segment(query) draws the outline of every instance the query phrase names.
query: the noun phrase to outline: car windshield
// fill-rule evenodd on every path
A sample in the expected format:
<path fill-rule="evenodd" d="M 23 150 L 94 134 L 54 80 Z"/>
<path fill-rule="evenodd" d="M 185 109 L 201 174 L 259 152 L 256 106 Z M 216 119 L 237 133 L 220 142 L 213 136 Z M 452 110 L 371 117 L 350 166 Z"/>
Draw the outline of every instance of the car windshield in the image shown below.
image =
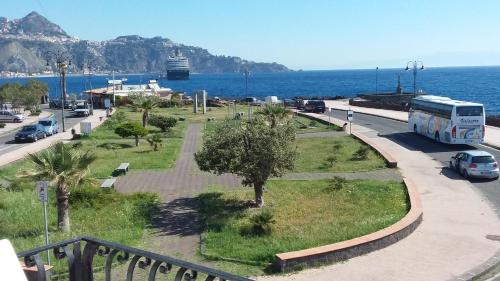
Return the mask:
<path fill-rule="evenodd" d="M 21 131 L 34 131 L 36 130 L 36 126 L 32 125 L 33 126 L 24 126 Z"/>
<path fill-rule="evenodd" d="M 456 115 L 459 116 L 482 116 L 483 114 L 483 107 L 481 106 L 461 106 L 456 108 Z"/>
<path fill-rule="evenodd" d="M 52 122 L 47 120 L 43 120 L 45 121 L 39 121 L 39 125 L 40 124 L 44 126 L 51 126 Z"/>
<path fill-rule="evenodd" d="M 472 157 L 472 163 L 494 163 L 495 161 L 493 157 L 489 156 L 474 156 L 476 157 Z"/>

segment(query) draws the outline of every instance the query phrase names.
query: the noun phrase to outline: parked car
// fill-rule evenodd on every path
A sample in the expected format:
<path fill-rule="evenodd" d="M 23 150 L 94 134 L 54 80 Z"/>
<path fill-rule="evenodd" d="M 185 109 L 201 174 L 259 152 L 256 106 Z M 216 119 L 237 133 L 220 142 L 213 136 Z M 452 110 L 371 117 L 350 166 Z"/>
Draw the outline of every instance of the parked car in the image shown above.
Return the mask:
<path fill-rule="evenodd" d="M 9 111 L 4 110 L 0 110 L 0 121 L 3 122 L 20 122 L 24 121 L 25 117 L 23 114 L 19 114 Z"/>
<path fill-rule="evenodd" d="M 262 101 L 259 100 L 255 97 L 247 97 L 243 99 L 242 98 L 241 103 L 246 104 L 248 104 L 254 106 L 260 106 L 262 105 Z"/>
<path fill-rule="evenodd" d="M 325 102 L 321 100 L 309 100 L 305 105 L 304 110 L 307 112 L 320 113 L 324 113 L 326 110 Z"/>
<path fill-rule="evenodd" d="M 17 132 L 15 136 L 15 140 L 16 142 L 29 141 L 35 142 L 39 139 L 45 138 L 48 135 L 46 135 L 44 127 L 40 124 L 36 124 L 32 125 L 27 125 L 22 127 L 20 131 Z"/>
<path fill-rule="evenodd" d="M 45 130 L 46 135 L 51 136 L 49 135 L 57 134 L 59 129 L 57 121 L 55 118 L 51 117 L 52 118 L 40 119 L 38 123 L 44 127 L 44 132 Z"/>
<path fill-rule="evenodd" d="M 50 100 L 49 104 L 49 108 L 54 109 L 60 109 L 62 104 L 61 100 L 55 99 L 54 100 Z M 64 108 L 67 109 L 71 108 L 69 101 L 66 100 L 64 104 Z"/>
<path fill-rule="evenodd" d="M 296 99 L 295 102 L 295 107 L 299 110 L 304 110 L 305 108 L 305 103 L 303 99 Z"/>
<path fill-rule="evenodd" d="M 75 103 L 74 112 L 77 116 L 81 116 L 85 117 L 89 116 L 90 112 L 90 107 L 87 101 L 85 100 L 80 100 Z"/>
<path fill-rule="evenodd" d="M 460 152 L 455 155 L 451 157 L 449 165 L 451 169 L 455 170 L 466 178 L 474 177 L 483 178 L 492 178 L 497 179 L 500 173 L 498 163 L 492 154 L 484 151 L 474 150 L 468 151 Z"/>

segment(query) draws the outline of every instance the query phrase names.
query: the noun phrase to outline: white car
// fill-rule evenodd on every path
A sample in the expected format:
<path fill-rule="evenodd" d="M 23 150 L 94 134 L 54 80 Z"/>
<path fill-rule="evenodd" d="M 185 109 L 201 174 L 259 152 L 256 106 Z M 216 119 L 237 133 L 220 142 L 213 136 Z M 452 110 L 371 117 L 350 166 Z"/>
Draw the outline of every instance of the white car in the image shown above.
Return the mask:
<path fill-rule="evenodd" d="M 0 121 L 3 122 L 20 122 L 24 121 L 25 117 L 23 114 L 19 114 L 9 111 L 1 110 L 0 113 Z"/>

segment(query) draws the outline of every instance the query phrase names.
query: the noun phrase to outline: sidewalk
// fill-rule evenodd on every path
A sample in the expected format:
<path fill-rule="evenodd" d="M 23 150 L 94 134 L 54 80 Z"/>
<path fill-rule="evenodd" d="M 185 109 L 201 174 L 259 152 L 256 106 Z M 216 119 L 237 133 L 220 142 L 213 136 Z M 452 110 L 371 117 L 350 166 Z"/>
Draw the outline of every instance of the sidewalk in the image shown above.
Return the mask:
<path fill-rule="evenodd" d="M 52 113 L 46 111 L 42 111 L 39 116 L 26 116 L 25 120 L 23 122 L 19 123 L 8 122 L 4 128 L 0 128 L 0 136 L 1 136 L 19 128 L 25 125 L 29 125 L 29 124 L 37 122 L 40 119 L 42 119 L 50 116 Z"/>
<path fill-rule="evenodd" d="M 457 280 L 458 276 L 484 262 L 496 254 L 500 244 L 485 237 L 490 234 L 500 234 L 500 223 L 497 216 L 486 200 L 472 188 L 470 182 L 457 178 L 449 178 L 442 174 L 443 166 L 422 152 L 409 150 L 394 143 L 386 138 L 378 137 L 373 130 L 353 124 L 352 130 L 364 135 L 377 145 L 383 148 L 397 160 L 402 175 L 415 183 L 421 197 L 424 212 L 422 224 L 406 238 L 390 246 L 344 262 L 313 269 L 309 269 L 290 275 L 261 277 L 256 280 L 357 280 L 361 281 L 370 280 Z M 311 114 L 327 121 L 328 117 L 316 114 Z M 335 123 L 343 124 L 344 121 L 334 118 Z"/>
<path fill-rule="evenodd" d="M 346 110 L 350 109 L 356 112 L 379 116 L 401 121 L 406 122 L 408 121 L 408 113 L 400 111 L 379 109 L 362 107 L 354 106 L 350 106 L 347 100 L 329 100 L 324 102 L 328 108 L 340 109 L 341 110 Z M 484 144 L 492 147 L 500 149 L 500 128 L 495 127 L 491 126 L 486 126 L 486 128 Z"/>
<path fill-rule="evenodd" d="M 34 153 L 42 150 L 49 147 L 55 143 L 59 141 L 67 141 L 72 139 L 71 128 L 68 128 L 67 128 L 66 132 L 62 132 L 22 147 L 14 151 L 3 154 L 0 160 L 0 166 L 2 166 L 18 160 L 25 157 L 29 153 Z M 90 116 L 81 122 L 91 122 L 93 129 L 102 124 L 106 119 L 106 114 L 104 110 L 94 110 L 94 115 Z M 72 127 L 76 129 L 76 133 L 80 133 L 80 124 L 78 124 Z M 102 121 L 99 120 L 99 117 L 104 117 Z"/>

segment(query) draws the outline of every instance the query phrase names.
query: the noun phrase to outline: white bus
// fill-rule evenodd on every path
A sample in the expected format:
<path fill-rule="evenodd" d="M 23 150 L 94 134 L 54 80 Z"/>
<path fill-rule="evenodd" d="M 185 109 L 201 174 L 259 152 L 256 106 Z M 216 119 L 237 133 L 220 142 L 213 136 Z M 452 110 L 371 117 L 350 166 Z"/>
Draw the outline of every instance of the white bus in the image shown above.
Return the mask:
<path fill-rule="evenodd" d="M 485 127 L 485 113 L 483 104 L 455 100 L 445 97 L 427 95 L 423 95 L 412 99 L 410 106 L 408 122 L 409 129 L 416 133 L 421 134 L 440 142 L 452 144 L 479 144 L 484 141 Z"/>

